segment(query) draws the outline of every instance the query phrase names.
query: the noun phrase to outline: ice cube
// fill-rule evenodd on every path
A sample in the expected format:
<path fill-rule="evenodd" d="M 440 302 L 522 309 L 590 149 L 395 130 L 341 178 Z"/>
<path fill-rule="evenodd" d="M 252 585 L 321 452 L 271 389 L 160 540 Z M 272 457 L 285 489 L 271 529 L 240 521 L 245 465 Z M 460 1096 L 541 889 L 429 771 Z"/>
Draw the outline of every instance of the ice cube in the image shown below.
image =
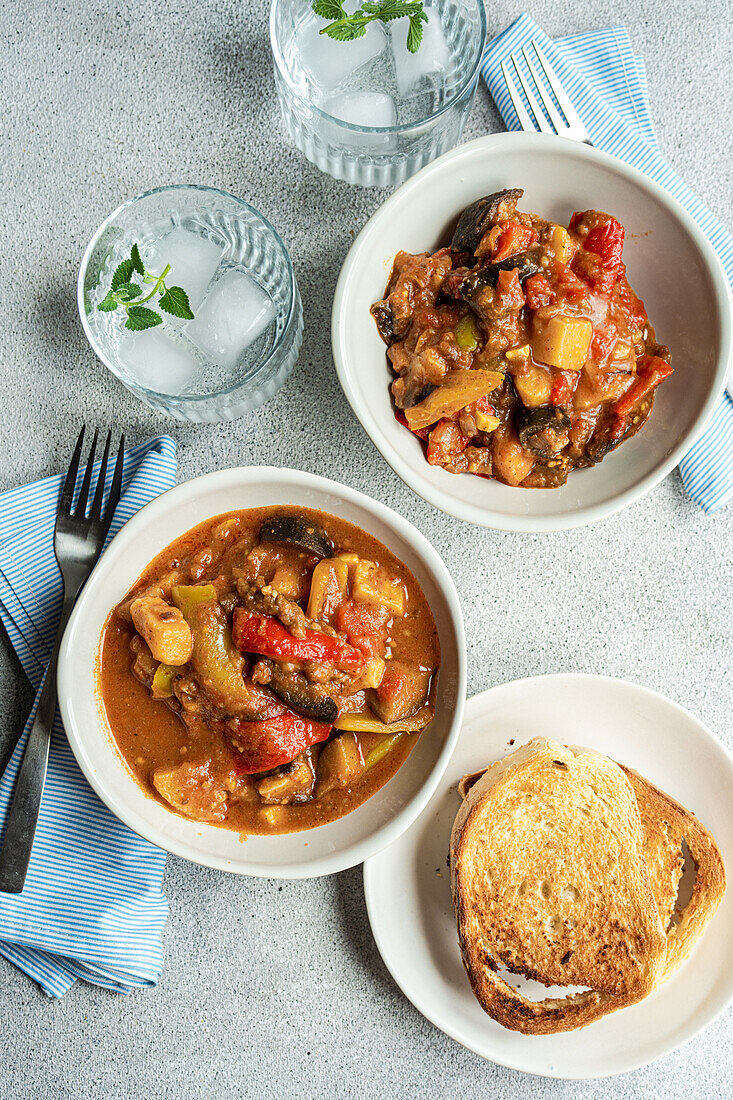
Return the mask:
<path fill-rule="evenodd" d="M 322 109 L 333 116 L 352 125 L 376 127 L 393 127 L 397 121 L 395 102 L 390 95 L 374 92 L 351 92 L 334 95 L 324 101 Z"/>
<path fill-rule="evenodd" d="M 421 90 L 421 85 L 432 82 L 436 76 L 443 75 L 450 63 L 450 51 L 443 32 L 439 14 L 435 11 L 427 11 L 427 23 L 423 23 L 423 36 L 421 44 L 416 53 L 410 53 L 406 47 L 409 21 L 405 19 L 395 20 L 390 25 L 390 42 L 399 92 L 403 96 L 408 96 Z"/>
<path fill-rule="evenodd" d="M 165 278 L 167 286 L 181 286 L 187 293 L 193 313 L 201 302 L 221 260 L 224 251 L 222 247 L 205 237 L 178 226 L 161 239 L 146 247 L 143 253 L 143 259 L 147 269 L 158 276 L 169 263 L 172 269 Z"/>
<path fill-rule="evenodd" d="M 329 22 L 309 11 L 295 33 L 300 62 L 316 89 L 324 93 L 332 91 L 357 69 L 366 64 L 386 49 L 387 38 L 383 28 L 376 21 L 368 24 L 363 37 L 347 42 L 339 42 L 319 33 Z"/>
<path fill-rule="evenodd" d="M 210 290 L 194 319 L 185 326 L 188 335 L 206 355 L 221 366 L 230 369 L 235 367 L 247 347 L 254 343 L 272 321 L 275 313 L 274 305 L 265 291 L 251 278 L 241 271 L 229 270 L 222 273 Z"/>
<path fill-rule="evenodd" d="M 120 360 L 133 379 L 143 386 L 161 393 L 177 395 L 189 388 L 200 369 L 200 364 L 193 352 L 189 350 L 175 337 L 159 327 L 136 332 L 123 332 L 118 350 Z"/>

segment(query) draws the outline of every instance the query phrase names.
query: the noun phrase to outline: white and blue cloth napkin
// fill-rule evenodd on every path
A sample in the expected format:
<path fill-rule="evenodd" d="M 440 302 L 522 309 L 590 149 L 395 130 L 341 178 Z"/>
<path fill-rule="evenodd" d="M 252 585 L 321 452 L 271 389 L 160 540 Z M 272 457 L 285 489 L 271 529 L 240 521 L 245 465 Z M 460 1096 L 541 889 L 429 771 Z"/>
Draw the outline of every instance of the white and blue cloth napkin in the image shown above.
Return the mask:
<path fill-rule="evenodd" d="M 613 27 L 551 41 L 526 12 L 487 45 L 481 67 L 482 74 L 509 131 L 521 129 L 501 71 L 501 61 L 508 61 L 510 55 L 536 39 L 545 52 L 578 113 L 594 145 L 643 171 L 672 195 L 690 213 L 716 250 L 733 287 L 733 238 L 667 164 L 660 153 L 652 123 L 644 60 L 635 56 L 625 27 Z M 733 402 L 726 392 L 705 431 L 679 465 L 681 475 L 689 496 L 707 513 L 717 512 L 733 495 Z"/>
<path fill-rule="evenodd" d="M 92 791 L 75 761 L 57 711 L 52 737 L 47 780 L 26 885 L 21 895 L 0 894 L 0 953 L 36 980 L 50 997 L 61 997 L 78 978 L 120 993 L 157 984 L 162 968 L 161 934 L 167 917 L 167 903 L 161 889 L 166 854 L 130 830 L 115 817 Z M 53 646 L 62 603 L 62 582 L 53 551 L 55 513 L 64 475 L 58 475 L 0 494 L 0 618 L 34 688 L 38 690 Z M 111 538 L 140 507 L 176 483 L 176 446 L 170 437 L 162 436 L 126 452 L 122 492 L 110 531 Z M 0 838 L 37 700 L 23 734 L 0 781 Z"/>

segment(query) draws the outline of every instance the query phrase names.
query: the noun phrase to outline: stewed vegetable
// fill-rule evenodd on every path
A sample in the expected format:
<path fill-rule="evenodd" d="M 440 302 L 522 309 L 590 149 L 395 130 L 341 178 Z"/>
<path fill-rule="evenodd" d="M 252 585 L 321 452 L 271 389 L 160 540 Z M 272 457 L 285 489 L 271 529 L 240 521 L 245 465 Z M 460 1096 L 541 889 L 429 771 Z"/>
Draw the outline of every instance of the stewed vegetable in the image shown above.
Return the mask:
<path fill-rule="evenodd" d="M 657 343 L 643 304 L 629 285 L 623 260 L 624 228 L 613 216 L 594 210 L 574 213 L 567 227 L 516 209 L 523 191 L 509 188 L 475 201 L 461 213 L 449 248 L 413 255 L 398 251 L 384 298 L 371 307 L 379 331 L 388 346 L 387 355 L 395 376 L 391 387 L 397 419 L 424 443 L 427 461 L 454 474 L 468 472 L 500 480 L 511 486 L 546 488 L 562 485 L 573 468 L 593 465 L 641 428 L 652 411 L 655 388 L 672 373 L 669 349 Z"/>
<path fill-rule="evenodd" d="M 381 786 L 402 762 L 433 715 L 434 679 L 440 661 L 435 626 L 423 595 L 409 571 L 375 539 L 344 521 L 305 509 L 288 508 L 239 512 L 204 525 L 167 547 L 113 614 L 106 629 L 101 668 L 102 695 L 116 741 L 141 785 L 181 815 L 250 832 L 274 832 L 305 828 L 348 812 Z"/>

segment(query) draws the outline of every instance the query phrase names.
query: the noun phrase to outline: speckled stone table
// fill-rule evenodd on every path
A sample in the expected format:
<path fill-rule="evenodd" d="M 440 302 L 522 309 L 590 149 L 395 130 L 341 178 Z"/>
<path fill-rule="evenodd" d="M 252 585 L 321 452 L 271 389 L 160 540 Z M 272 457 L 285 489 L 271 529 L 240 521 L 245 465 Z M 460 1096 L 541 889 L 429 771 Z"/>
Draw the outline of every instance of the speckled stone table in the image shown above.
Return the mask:
<path fill-rule="evenodd" d="M 454 575 L 466 614 L 470 693 L 512 678 L 561 670 L 605 673 L 647 684 L 692 710 L 729 744 L 733 636 L 732 559 L 733 507 L 709 519 L 687 500 L 676 472 L 642 501 L 595 527 L 553 536 L 499 534 L 459 523 L 419 501 L 384 463 L 351 413 L 334 375 L 329 342 L 330 303 L 340 265 L 353 236 L 385 197 L 381 191 L 352 189 L 321 174 L 288 145 L 280 129 L 268 44 L 266 0 L 179 0 L 174 5 L 12 0 L 0 5 L 3 69 L 0 326 L 0 491 L 62 468 L 81 419 L 122 428 L 134 443 L 166 429 L 178 440 L 181 479 L 235 464 L 273 463 L 337 476 L 405 514 L 432 541 Z M 170 857 L 164 883 L 170 902 L 163 977 L 158 988 L 124 998 L 79 984 L 59 1003 L 51 1002 L 24 976 L 0 958 L 0 1097 L 187 1097 L 456 1097 L 720 1097 L 733 1095 L 731 1017 L 728 1013 L 677 1053 L 626 1077 L 583 1085 L 530 1078 L 483 1061 L 451 1041 L 420 1016 L 394 985 L 376 951 L 368 925 L 360 869 L 317 881 L 284 883 L 235 878 Z M 264 408 L 232 425 L 183 426 L 154 415 L 117 384 L 90 352 L 77 319 L 74 281 L 84 245 L 98 224 L 122 199 L 155 185 L 185 180 L 218 186 L 248 198 L 278 226 L 293 256 L 303 299 L 306 330 L 300 361 L 284 391 Z M 733 37 L 729 0 L 538 0 L 531 12 L 552 36 L 624 21 L 648 66 L 652 106 L 662 149 L 676 168 L 730 227 L 733 222 L 731 56 Z M 5 636 L 0 639 L 0 766 L 6 760 L 31 704 L 31 691 Z M 481 86 L 466 137 L 500 129 L 498 116 Z M 497 0 L 488 7 L 489 32 L 498 33 L 519 11 L 509 0 Z"/>

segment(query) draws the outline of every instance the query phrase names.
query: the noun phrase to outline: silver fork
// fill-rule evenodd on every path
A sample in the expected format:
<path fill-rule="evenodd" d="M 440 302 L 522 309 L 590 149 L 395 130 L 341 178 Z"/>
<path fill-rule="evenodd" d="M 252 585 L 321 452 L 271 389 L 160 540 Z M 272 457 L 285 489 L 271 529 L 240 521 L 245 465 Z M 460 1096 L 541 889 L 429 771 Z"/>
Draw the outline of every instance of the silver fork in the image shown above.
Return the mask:
<path fill-rule="evenodd" d="M 511 100 L 523 130 L 554 134 L 591 145 L 591 140 L 561 83 L 537 41 L 533 40 L 531 44 L 562 114 L 549 94 L 527 48 L 523 47 L 521 52 L 533 82 L 533 89 L 522 71 L 519 53 L 511 54 L 511 61 L 533 116 L 533 120 L 526 108 L 520 92 L 506 62 L 502 62 L 501 68 Z"/>
<path fill-rule="evenodd" d="M 108 501 L 103 512 L 102 505 L 111 440 L 111 430 L 107 436 L 91 507 L 87 516 L 87 509 L 98 436 L 95 432 L 75 508 L 72 509 L 85 430 L 82 426 L 58 505 L 54 538 L 54 551 L 63 579 L 64 594 L 61 618 L 55 643 L 46 673 L 35 719 L 29 734 L 9 811 L 0 860 L 0 892 L 21 893 L 25 882 L 46 778 L 51 732 L 57 700 L 56 674 L 60 642 L 78 594 L 101 553 L 120 495 L 124 458 L 124 434 L 121 438 Z"/>

